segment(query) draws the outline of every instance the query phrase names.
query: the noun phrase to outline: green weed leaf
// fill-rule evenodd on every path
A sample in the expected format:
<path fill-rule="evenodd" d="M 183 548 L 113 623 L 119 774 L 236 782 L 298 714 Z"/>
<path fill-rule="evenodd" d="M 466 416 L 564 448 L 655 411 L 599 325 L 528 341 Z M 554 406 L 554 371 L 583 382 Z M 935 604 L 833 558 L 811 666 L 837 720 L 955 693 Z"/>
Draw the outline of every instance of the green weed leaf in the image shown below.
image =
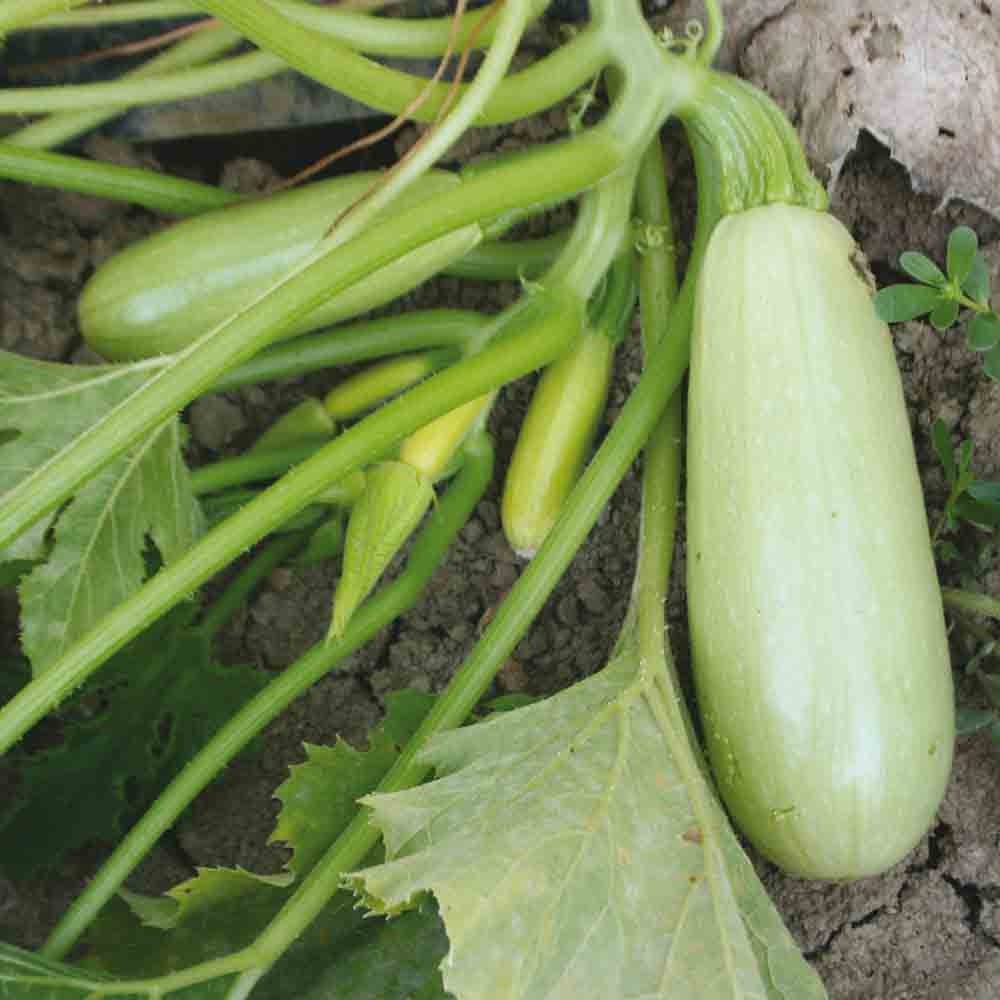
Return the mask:
<path fill-rule="evenodd" d="M 1000 381 L 1000 342 L 985 354 L 983 369 L 985 374 L 991 379 L 995 381 Z"/>
<path fill-rule="evenodd" d="M 978 480 L 971 483 L 968 488 L 968 492 L 971 497 L 982 502 L 996 504 L 1000 505 L 1000 482 L 995 482 Z"/>
<path fill-rule="evenodd" d="M 967 333 L 967 342 L 969 347 L 976 351 L 989 351 L 1000 342 L 1000 317 L 993 313 L 980 313 L 973 317 L 968 326 Z"/>
<path fill-rule="evenodd" d="M 995 720 L 995 713 L 986 709 L 977 709 L 960 706 L 956 712 L 956 735 L 961 736 L 972 735 L 992 725 Z"/>
<path fill-rule="evenodd" d="M 0 808 L 0 863 L 9 878 L 24 879 L 55 865 L 66 851 L 98 840 L 113 841 L 119 838 L 135 813 L 146 805 L 237 709 L 267 682 L 264 673 L 244 667 L 221 667 L 210 659 L 207 643 L 199 634 L 184 628 L 184 608 L 161 621 L 116 655 L 78 696 L 59 712 L 64 737 L 58 745 L 15 759 L 25 797 L 18 796 Z"/>
<path fill-rule="evenodd" d="M 927 285 L 940 287 L 947 283 L 947 278 L 937 265 L 924 254 L 913 251 L 906 251 L 900 255 L 899 263 L 903 270 L 917 281 Z"/>
<path fill-rule="evenodd" d="M 947 247 L 947 267 L 948 277 L 960 286 L 965 282 L 971 272 L 978 249 L 978 239 L 975 231 L 966 226 L 959 226 L 954 229 L 949 236 Z"/>
<path fill-rule="evenodd" d="M 962 289 L 969 298 L 981 305 L 987 305 L 990 298 L 989 273 L 983 254 L 978 250 L 974 257 L 968 276 L 962 284 Z"/>
<path fill-rule="evenodd" d="M 874 297 L 874 303 L 878 315 L 885 323 L 897 323 L 913 319 L 928 314 L 937 307 L 942 300 L 941 290 L 923 285 L 897 284 L 879 290 Z"/>
<path fill-rule="evenodd" d="M 989 526 L 1000 526 L 1000 504 L 996 501 L 984 501 L 978 500 L 969 495 L 961 495 L 956 498 L 952 506 L 951 511 L 953 516 L 977 524 Z"/>
<path fill-rule="evenodd" d="M 930 324 L 941 333 L 948 329 L 957 321 L 960 307 L 958 302 L 952 298 L 941 301 L 935 306 L 930 315 Z"/>
<path fill-rule="evenodd" d="M 822 985 L 798 952 L 737 843 L 684 732 L 668 734 L 660 721 L 666 699 L 629 649 L 603 671 L 546 701 L 435 738 L 424 755 L 440 777 L 420 788 L 365 799 L 384 835 L 388 862 L 350 875 L 349 882 L 378 913 L 399 913 L 430 890 L 438 900 L 451 948 L 442 967 L 445 987 L 460 1000 L 486 996 L 516 996 L 522 1000 L 594 1000 L 625 996 L 685 1000 L 740 997 L 803 1000 L 825 997 Z"/>
<path fill-rule="evenodd" d="M 46 518 L 4 552 L 5 559 L 48 559 L 21 582 L 23 645 L 38 675 L 70 644 L 139 586 L 145 574 L 143 549 L 150 536 L 165 561 L 170 561 L 198 538 L 203 522 L 180 454 L 181 434 L 179 422 L 173 418 L 99 473 L 81 489 L 59 517 L 50 553 L 44 539 L 55 515 Z M 0 428 L 17 435 L 0 446 L 0 493 L 9 490 L 142 385 L 151 371 L 141 366 L 88 367 L 43 363 L 0 351 Z"/>
<path fill-rule="evenodd" d="M 352 508 L 348 523 L 344 550 L 342 574 L 335 593 L 330 637 L 341 636 L 353 613 L 375 585 L 390 562 L 418 525 L 434 498 L 433 487 L 421 473 L 405 462 L 385 461 L 366 471 L 364 492 Z"/>

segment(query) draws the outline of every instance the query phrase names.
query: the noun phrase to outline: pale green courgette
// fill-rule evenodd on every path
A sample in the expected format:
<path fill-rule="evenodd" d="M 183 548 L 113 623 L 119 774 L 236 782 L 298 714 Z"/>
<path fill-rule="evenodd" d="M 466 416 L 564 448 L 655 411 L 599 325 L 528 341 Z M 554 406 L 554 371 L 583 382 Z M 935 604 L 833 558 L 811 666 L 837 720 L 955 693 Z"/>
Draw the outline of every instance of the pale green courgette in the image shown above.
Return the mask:
<path fill-rule="evenodd" d="M 949 775 L 954 735 L 953 689 L 943 614 L 908 420 L 889 331 L 875 314 L 864 264 L 848 232 L 834 218 L 808 209 L 774 204 L 727 217 L 715 228 L 700 277 L 693 338 L 688 410 L 687 583 L 696 690 L 709 756 L 722 796 L 736 823 L 761 852 L 789 872 L 810 878 L 849 879 L 879 873 L 903 858 L 931 827 Z"/>
<path fill-rule="evenodd" d="M 109 360 L 129 361 L 177 351 L 242 308 L 305 258 L 344 210 L 367 192 L 379 176 L 374 173 L 357 173 L 208 212 L 176 224 L 120 252 L 101 265 L 83 289 L 77 308 L 81 331 L 90 347 Z M 477 226 L 448 233 L 379 270 L 370 278 L 335 295 L 284 333 L 290 337 L 355 316 L 397 298 L 472 249 L 481 237 Z M 392 204 L 395 213 L 461 184 L 459 177 L 441 170 L 424 175 Z"/>

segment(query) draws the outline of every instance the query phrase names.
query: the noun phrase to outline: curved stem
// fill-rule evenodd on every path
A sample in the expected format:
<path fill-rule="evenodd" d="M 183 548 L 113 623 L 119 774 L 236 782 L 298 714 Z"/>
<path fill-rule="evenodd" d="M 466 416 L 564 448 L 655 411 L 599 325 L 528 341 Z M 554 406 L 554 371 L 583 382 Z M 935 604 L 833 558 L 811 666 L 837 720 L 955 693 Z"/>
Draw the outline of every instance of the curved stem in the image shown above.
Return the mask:
<path fill-rule="evenodd" d="M 452 28 L 453 17 L 405 18 L 376 16 L 343 8 L 321 7 L 298 0 L 277 0 L 271 5 L 296 22 L 318 33 L 332 37 L 358 51 L 376 55 L 415 58 L 439 56 L 445 51 Z M 31 26 L 48 30 L 55 28 L 84 28 L 191 16 L 200 12 L 193 0 L 143 0 L 143 2 L 118 2 L 111 6 L 91 7 L 86 10 L 58 12 Z M 459 47 L 464 47 L 482 15 L 482 10 L 464 14 L 458 26 Z M 478 48 L 489 46 L 495 33 L 495 20 L 491 19 L 477 35 L 473 44 Z"/>
<path fill-rule="evenodd" d="M 168 102 L 227 90 L 271 76 L 287 68 L 280 59 L 268 52 L 253 52 L 225 59 L 210 65 L 160 74 L 149 78 L 74 85 L 0 89 L 0 114 L 38 114 L 111 108 L 120 111 L 132 106 Z"/>
<path fill-rule="evenodd" d="M 339 666 L 353 652 L 415 603 L 461 528 L 466 523 L 492 477 L 493 454 L 491 442 L 485 436 L 470 446 L 459 474 L 432 511 L 426 526 L 413 544 L 403 574 L 358 608 L 341 639 L 318 643 L 245 705 L 180 772 L 123 840 L 65 914 L 44 945 L 41 953 L 50 959 L 64 956 L 163 833 L 170 828 L 188 805 L 228 762 L 285 708 L 328 672 Z"/>
<path fill-rule="evenodd" d="M 199 214 L 240 200 L 240 196 L 217 187 L 177 178 L 147 170 L 91 161 L 84 158 L 13 145 L 0 140 L 0 177 L 40 185 L 137 204 L 165 214 L 182 216 Z"/>
<path fill-rule="evenodd" d="M 191 489 L 197 497 L 252 483 L 276 478 L 300 463 L 312 457 L 324 444 L 318 441 L 292 445 L 281 448 L 262 450 L 212 462 L 193 470 L 191 474 Z"/>
<path fill-rule="evenodd" d="M 285 62 L 269 52 L 255 52 L 226 59 L 210 66 L 160 74 L 148 79 L 48 87 L 0 89 L 0 114 L 33 114 L 113 108 L 116 112 L 131 106 L 168 102 L 222 91 L 267 78 L 287 68 Z M 592 29 L 586 29 L 550 55 L 504 80 L 483 108 L 476 125 L 503 124 L 542 111 L 564 100 L 588 81 L 602 67 L 606 55 L 602 36 Z M 331 41 L 329 45 L 337 50 L 324 67 L 324 77 L 331 87 L 376 110 L 393 116 L 405 112 L 426 89 L 427 100 L 409 116 L 418 122 L 434 120 L 450 90 L 450 84 L 437 84 L 428 89 L 423 78 L 383 66 Z M 463 93 L 467 83 L 458 88 Z"/>
<path fill-rule="evenodd" d="M 706 28 L 705 35 L 698 49 L 698 59 L 703 65 L 708 66 L 714 61 L 722 44 L 724 33 L 724 20 L 718 0 L 705 0 L 706 16 Z"/>
<path fill-rule="evenodd" d="M 209 62 L 240 42 L 239 35 L 220 25 L 200 31 L 174 44 L 168 51 L 158 54 L 122 76 L 123 80 L 141 79 L 196 66 Z M 14 145 L 38 149 L 54 147 L 95 128 L 119 114 L 123 109 L 99 108 L 95 110 L 74 111 L 51 115 L 5 136 L 4 141 Z"/>
<path fill-rule="evenodd" d="M 285 341 L 269 348 L 220 377 L 211 387 L 211 392 L 221 392 L 266 381 L 291 377 L 338 366 L 376 359 L 395 354 L 437 348 L 464 348 L 487 327 L 487 318 L 471 310 L 435 309 L 411 312 L 354 323 L 325 332 Z"/>

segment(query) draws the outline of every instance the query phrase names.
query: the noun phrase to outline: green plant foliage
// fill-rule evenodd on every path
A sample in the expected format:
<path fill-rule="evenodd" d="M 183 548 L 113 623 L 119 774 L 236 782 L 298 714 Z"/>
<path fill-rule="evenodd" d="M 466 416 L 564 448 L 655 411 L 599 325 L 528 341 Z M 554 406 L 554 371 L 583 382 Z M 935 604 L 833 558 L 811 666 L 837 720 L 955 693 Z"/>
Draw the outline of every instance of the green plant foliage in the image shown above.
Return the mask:
<path fill-rule="evenodd" d="M 293 854 L 285 872 L 267 877 L 241 869 L 200 869 L 196 876 L 174 887 L 163 897 L 146 897 L 130 892 L 104 911 L 87 936 L 87 963 L 120 976 L 154 976 L 247 947 L 287 901 L 297 886 L 354 817 L 357 799 L 373 789 L 395 761 L 400 747 L 415 730 L 434 699 L 430 695 L 409 691 L 389 696 L 387 719 L 370 734 L 368 748 L 361 752 L 340 741 L 333 747 L 307 746 L 307 761 L 292 768 L 291 776 L 277 791 L 283 805 L 271 840 L 286 842 Z M 380 948 L 400 944 L 400 934 L 380 935 L 375 921 L 367 921 L 346 892 L 338 893 L 286 958 L 302 983 L 323 974 L 339 955 L 338 941 L 348 941 L 348 951 L 368 955 L 387 968 L 397 961 L 409 968 L 421 950 L 413 946 L 397 954 L 381 954 Z M 437 918 L 429 910 L 426 917 L 409 925 L 417 937 L 425 940 Z M 435 974 L 438 957 L 425 960 L 425 975 Z"/>
<path fill-rule="evenodd" d="M 983 665 L 996 654 L 997 640 L 991 640 L 983 645 L 976 655 L 971 658 L 964 669 L 965 674 L 976 681 L 986 700 L 988 707 L 982 708 L 960 707 L 957 713 L 956 726 L 959 735 L 971 735 L 984 730 L 988 731 L 995 746 L 1000 747 L 1000 675 L 986 670 Z"/>
<path fill-rule="evenodd" d="M 366 918 L 359 920 L 360 911 L 352 910 L 350 916 L 354 929 L 339 939 L 335 951 L 328 941 L 316 940 L 312 935 L 305 946 L 288 953 L 253 992 L 255 1000 L 357 1000 L 450 1000 L 451 996 L 443 987 L 439 965 L 446 955 L 448 943 L 443 924 L 432 901 L 426 899 L 418 908 L 391 920 Z M 347 894 L 338 894 L 340 905 L 346 905 L 352 898 Z"/>
<path fill-rule="evenodd" d="M 9 554 L 31 559 L 46 558 L 20 581 L 22 644 L 37 674 L 139 586 L 147 573 L 143 553 L 147 537 L 153 540 L 163 561 L 169 562 L 185 550 L 200 536 L 204 523 L 181 455 L 182 433 L 179 421 L 174 417 L 88 481 L 56 522 L 51 547 L 45 547 L 36 529 L 26 552 L 19 544 Z M 85 367 L 49 364 L 4 354 L 0 368 L 0 426 L 19 433 L 0 448 L 0 492 L 18 482 L 25 473 L 48 460 L 82 430 L 99 419 L 146 380 L 148 373 L 126 367 Z M 45 419 L 39 419 L 40 406 L 45 408 Z"/>
<path fill-rule="evenodd" d="M 952 531 L 961 520 L 981 525 L 1000 526 L 1000 484 L 976 479 L 971 467 L 973 448 L 971 439 L 962 440 L 957 455 L 952 444 L 950 435 L 944 422 L 939 417 L 931 426 L 932 443 L 945 475 L 949 488 L 949 494 L 945 502 L 942 520 L 935 529 L 934 536 L 937 541 L 945 527 Z"/>
<path fill-rule="evenodd" d="M 963 310 L 973 312 L 966 329 L 967 344 L 971 350 L 984 353 L 984 372 L 991 379 L 1000 381 L 1000 318 L 990 305 L 989 275 L 975 232 L 967 226 L 958 226 L 951 232 L 947 246 L 947 275 L 925 255 L 916 251 L 905 251 L 899 258 L 900 267 L 919 284 L 892 284 L 875 293 L 874 304 L 879 315 L 886 323 L 897 323 L 928 316 L 932 326 L 942 332 L 954 326 L 959 320 Z"/>
<path fill-rule="evenodd" d="M 287 868 L 300 878 L 307 874 L 355 813 L 357 798 L 376 786 L 394 762 L 401 748 L 413 733 L 434 701 L 432 696 L 411 689 L 388 695 L 389 712 L 384 723 L 369 733 L 368 747 L 362 752 L 340 739 L 333 747 L 305 744 L 306 763 L 290 767 L 290 776 L 274 793 L 283 805 L 270 841 L 286 843 L 293 852 Z"/>
<path fill-rule="evenodd" d="M 136 367 L 87 367 L 45 363 L 0 351 L 0 443 L 0 494 L 11 489 L 31 472 L 48 461 L 83 430 L 100 419 L 146 381 L 148 373 Z M 45 556 L 44 539 L 46 528 L 54 518 L 50 514 L 2 553 L 4 559 L 38 559 Z"/>
<path fill-rule="evenodd" d="M 0 863 L 6 876 L 22 880 L 58 863 L 64 852 L 95 840 L 117 840 L 136 811 L 145 806 L 229 717 L 267 682 L 265 673 L 245 667 L 222 667 L 211 659 L 206 638 L 185 625 L 191 611 L 184 609 L 167 617 L 120 652 L 58 715 L 63 737 L 57 745 L 14 758 L 24 794 L 0 808 Z"/>
<path fill-rule="evenodd" d="M 673 732 L 662 721 L 663 693 L 640 666 L 637 652 L 622 652 L 603 672 L 544 702 L 434 738 L 426 755 L 439 778 L 417 789 L 365 798 L 384 837 L 388 862 L 350 875 L 349 883 L 377 913 L 395 914 L 409 908 L 428 890 L 436 896 L 451 946 L 443 967 L 445 987 L 460 997 L 516 996 L 524 1000 L 578 996 L 690 998 L 725 995 L 803 1000 L 825 996 L 821 983 L 798 952 L 730 830 L 684 732 Z"/>

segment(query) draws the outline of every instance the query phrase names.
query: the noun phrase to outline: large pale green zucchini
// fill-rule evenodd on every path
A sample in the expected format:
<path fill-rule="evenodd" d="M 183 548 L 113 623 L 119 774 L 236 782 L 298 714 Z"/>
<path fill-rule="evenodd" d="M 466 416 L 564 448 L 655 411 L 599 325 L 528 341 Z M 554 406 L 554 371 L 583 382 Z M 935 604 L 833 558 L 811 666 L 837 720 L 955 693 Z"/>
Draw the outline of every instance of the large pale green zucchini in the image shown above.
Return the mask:
<path fill-rule="evenodd" d="M 904 400 L 888 328 L 877 319 L 854 242 L 842 225 L 830 216 L 798 207 L 771 205 L 724 218 L 712 236 L 699 285 L 689 388 L 687 559 L 688 599 L 697 694 L 710 760 L 723 798 L 738 825 L 763 854 L 791 873 L 813 878 L 846 879 L 878 873 L 904 857 L 930 827 L 950 773 L 954 732 L 953 693 L 942 607 Z"/>
<path fill-rule="evenodd" d="M 77 307 L 81 331 L 90 346 L 109 360 L 133 360 L 177 351 L 243 307 L 304 259 L 343 211 L 368 191 L 379 175 L 373 173 L 358 173 L 212 211 L 176 224 L 126 249 L 103 264 L 84 288 Z M 464 227 L 398 259 L 368 279 L 332 297 L 285 333 L 289 337 L 374 309 L 404 293 L 468 252 L 481 237 L 476 227 Z M 398 212 L 461 184 L 458 176 L 439 170 L 423 176 L 392 204 L 391 212 Z"/>

